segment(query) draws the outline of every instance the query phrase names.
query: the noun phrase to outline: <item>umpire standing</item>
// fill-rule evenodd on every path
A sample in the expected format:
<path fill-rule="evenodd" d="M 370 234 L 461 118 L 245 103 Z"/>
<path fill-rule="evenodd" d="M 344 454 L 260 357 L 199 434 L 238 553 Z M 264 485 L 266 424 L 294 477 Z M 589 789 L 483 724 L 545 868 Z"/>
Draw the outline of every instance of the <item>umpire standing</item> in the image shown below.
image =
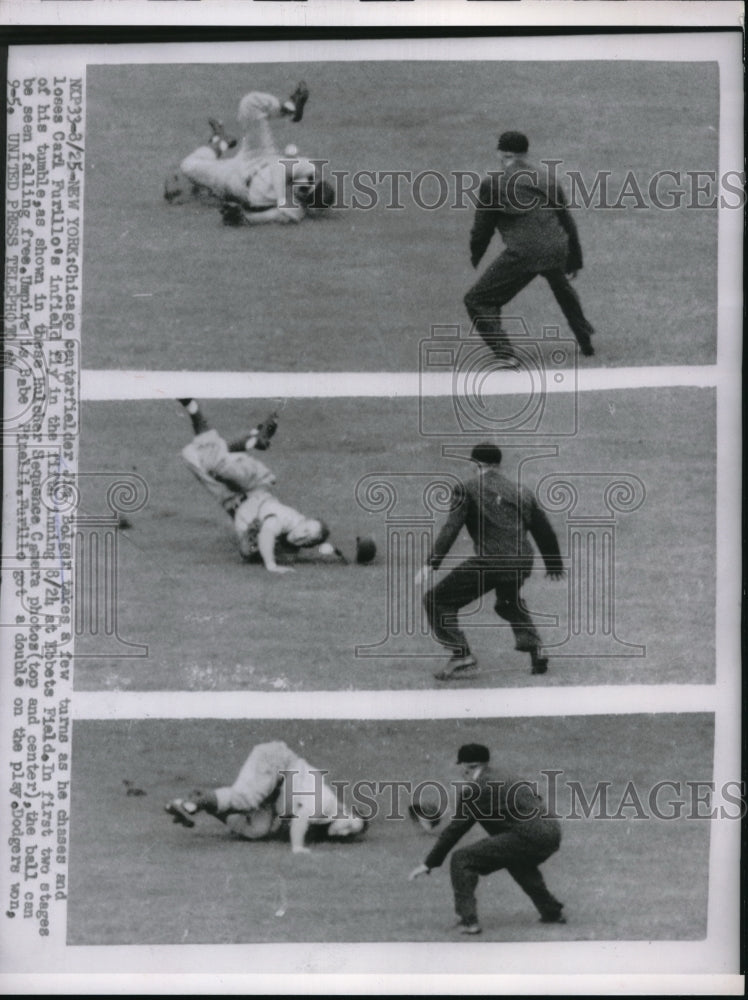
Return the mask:
<path fill-rule="evenodd" d="M 562 904 L 548 890 L 538 866 L 558 850 L 561 840 L 560 824 L 556 818 L 543 814 L 542 802 L 530 782 L 498 774 L 489 764 L 489 750 L 481 744 L 466 744 L 459 748 L 457 763 L 462 766 L 465 783 L 460 787 L 455 817 L 444 830 L 423 863 L 412 871 L 409 877 L 411 881 L 440 866 L 449 852 L 477 820 L 489 836 L 472 845 L 455 851 L 451 856 L 450 873 L 458 922 L 455 926 L 463 934 L 474 935 L 482 932 L 477 915 L 475 892 L 480 877 L 505 868 L 534 904 L 543 923 L 565 923 Z"/>
<path fill-rule="evenodd" d="M 450 514 L 435 540 L 432 553 L 415 578 L 418 585 L 427 581 L 432 570 L 438 569 L 462 528 L 466 527 L 474 546 L 475 554 L 453 570 L 425 594 L 424 603 L 435 638 L 453 652 L 446 668 L 434 675 L 439 680 L 448 680 L 477 673 L 477 662 L 457 621 L 458 611 L 490 590 L 495 591 L 495 613 L 511 624 L 517 649 L 530 653 L 533 674 L 546 673 L 548 661 L 542 654 L 540 637 L 520 593 L 522 586 L 531 573 L 534 557 L 528 534 L 532 537 L 544 559 L 547 575 L 556 581 L 564 577 L 564 568 L 556 533 L 531 490 L 517 485 L 498 471 L 503 456 L 498 446 L 483 442 L 473 448 L 470 458 L 480 466 L 478 475 L 453 491 Z"/>
<path fill-rule="evenodd" d="M 511 131 L 500 134 L 498 145 L 503 170 L 489 174 L 481 183 L 478 204 L 470 236 L 471 262 L 477 268 L 496 230 L 501 234 L 506 248 L 465 295 L 464 302 L 469 315 L 485 342 L 508 367 L 516 367 L 516 357 L 501 324 L 501 309 L 539 274 L 546 279 L 576 338 L 583 355 L 590 356 L 595 353 L 590 338 L 594 331 L 583 312 L 580 300 L 566 276 L 573 278 L 583 266 L 582 253 L 576 225 L 562 195 L 550 176 L 541 177 L 539 171 L 523 158 L 529 149 L 527 136 Z"/>

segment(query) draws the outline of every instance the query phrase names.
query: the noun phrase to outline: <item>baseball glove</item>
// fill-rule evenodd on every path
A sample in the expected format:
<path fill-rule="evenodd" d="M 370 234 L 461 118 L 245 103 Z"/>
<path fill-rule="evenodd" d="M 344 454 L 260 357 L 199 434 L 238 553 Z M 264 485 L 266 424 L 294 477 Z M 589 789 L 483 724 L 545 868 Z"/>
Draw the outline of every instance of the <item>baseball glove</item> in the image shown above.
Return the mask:
<path fill-rule="evenodd" d="M 412 822 L 428 833 L 433 833 L 435 829 L 440 823 L 440 817 L 433 815 L 427 815 L 415 802 L 408 805 L 408 816 Z"/>
<path fill-rule="evenodd" d="M 376 545 L 373 539 L 369 537 L 357 537 L 356 542 L 356 562 L 361 565 L 369 564 L 374 560 L 377 550 Z"/>

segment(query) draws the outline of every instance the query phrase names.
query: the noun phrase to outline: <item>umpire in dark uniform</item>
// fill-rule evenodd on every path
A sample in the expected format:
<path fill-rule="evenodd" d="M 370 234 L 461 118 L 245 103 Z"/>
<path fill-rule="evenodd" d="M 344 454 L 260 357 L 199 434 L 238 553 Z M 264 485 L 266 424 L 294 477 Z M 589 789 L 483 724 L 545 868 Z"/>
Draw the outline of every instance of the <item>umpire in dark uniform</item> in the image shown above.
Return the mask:
<path fill-rule="evenodd" d="M 558 850 L 561 840 L 560 824 L 556 818 L 544 815 L 543 804 L 529 782 L 500 774 L 489 765 L 490 751 L 481 744 L 466 744 L 459 748 L 457 763 L 462 766 L 465 783 L 461 786 L 455 815 L 421 865 L 412 871 L 409 878 L 413 880 L 440 866 L 456 843 L 478 822 L 489 835 L 473 845 L 456 850 L 451 856 L 450 873 L 458 922 L 456 927 L 462 933 L 471 935 L 480 934 L 475 894 L 479 878 L 505 868 L 534 904 L 543 923 L 565 923 L 562 904 L 549 892 L 538 866 Z"/>
<path fill-rule="evenodd" d="M 495 591 L 495 613 L 511 624 L 517 649 L 530 653 L 533 674 L 546 673 L 548 661 L 541 652 L 541 640 L 520 592 L 532 569 L 535 556 L 527 534 L 532 537 L 544 560 L 548 576 L 557 581 L 565 575 L 556 533 L 531 490 L 517 485 L 499 471 L 503 453 L 494 444 L 484 443 L 473 447 L 471 459 L 479 465 L 479 475 L 453 490 L 450 513 L 438 535 L 426 564 L 417 574 L 416 583 L 423 583 L 441 564 L 464 525 L 473 541 L 475 554 L 453 570 L 425 594 L 424 603 L 435 638 L 453 652 L 446 668 L 434 675 L 439 680 L 450 680 L 477 672 L 477 662 L 471 652 L 465 634 L 456 622 L 458 611 L 490 590 Z"/>
<path fill-rule="evenodd" d="M 528 138 L 520 132 L 503 132 L 498 143 L 503 169 L 488 176 L 481 183 L 478 204 L 470 236 L 471 262 L 477 268 L 496 230 L 501 234 L 506 248 L 467 293 L 464 300 L 468 313 L 485 342 L 508 367 L 516 366 L 516 358 L 501 324 L 501 309 L 539 274 L 546 279 L 574 334 L 583 355 L 594 355 L 591 339 L 594 330 L 584 315 L 579 297 L 566 276 L 574 278 L 584 264 L 576 225 L 566 205 L 564 197 L 549 175 L 542 178 L 539 170 L 523 159 L 528 150 Z"/>

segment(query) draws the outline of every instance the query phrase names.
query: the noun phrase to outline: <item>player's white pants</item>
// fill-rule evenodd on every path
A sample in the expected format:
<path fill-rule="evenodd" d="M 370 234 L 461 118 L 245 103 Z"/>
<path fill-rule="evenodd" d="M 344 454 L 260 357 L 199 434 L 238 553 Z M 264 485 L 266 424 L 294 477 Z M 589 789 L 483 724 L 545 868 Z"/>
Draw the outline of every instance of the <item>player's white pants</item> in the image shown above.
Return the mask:
<path fill-rule="evenodd" d="M 214 428 L 195 436 L 182 451 L 182 457 L 193 473 L 205 487 L 223 506 L 238 493 L 250 492 L 258 488 L 272 486 L 275 482 L 275 476 L 261 461 L 247 452 L 230 452 L 225 441 Z"/>
<path fill-rule="evenodd" d="M 272 793 L 283 776 L 281 772 L 293 769 L 298 759 L 282 740 L 268 743 L 259 744 L 253 748 L 233 784 L 215 790 L 219 812 L 248 812 L 259 808 Z"/>
<path fill-rule="evenodd" d="M 253 208 L 274 207 L 283 197 L 286 185 L 285 168 L 278 163 L 278 153 L 268 119 L 280 115 L 280 102 L 273 95 L 252 92 L 244 96 L 239 104 L 238 117 L 243 134 L 236 153 L 220 156 L 211 145 L 200 146 L 182 161 L 180 168 L 190 181 L 208 188 L 220 198 L 232 198 L 240 203 Z"/>
<path fill-rule="evenodd" d="M 267 119 L 280 116 L 281 104 L 273 95 L 250 91 L 239 103 L 238 119 L 244 132 L 236 154 L 219 156 L 211 145 L 200 146 L 182 161 L 179 168 L 192 183 L 205 187 L 221 199 L 230 198 L 249 208 L 256 210 L 277 207 L 296 222 L 303 216 L 303 211 L 290 195 L 293 184 L 313 183 L 315 173 L 313 165 L 306 158 L 292 157 L 280 157 Z"/>
<path fill-rule="evenodd" d="M 306 831 L 310 823 L 322 823 L 329 825 L 331 834 L 338 836 L 357 834 L 363 827 L 363 822 L 342 809 L 336 795 L 323 779 L 327 772 L 312 768 L 304 759 L 298 756 L 282 741 L 255 745 L 233 785 L 216 789 L 215 793 L 219 812 L 227 812 L 240 815 L 228 816 L 227 823 L 234 832 L 249 839 L 257 839 L 275 831 L 280 824 L 280 817 L 292 818 L 290 826 L 291 845 L 294 851 L 303 850 Z M 277 802 L 266 802 L 276 789 L 282 778 L 282 787 Z"/>
<path fill-rule="evenodd" d="M 240 100 L 237 116 L 238 121 L 242 129 L 243 137 L 240 146 L 240 153 L 243 149 L 254 155 L 269 155 L 278 152 L 268 119 L 280 117 L 281 113 L 281 102 L 274 96 L 266 93 L 251 91 Z"/>
<path fill-rule="evenodd" d="M 225 818 L 226 826 L 236 835 L 250 840 L 261 839 L 277 832 L 281 825 L 281 819 L 276 815 L 272 805 L 268 805 L 248 813 L 231 813 Z"/>
<path fill-rule="evenodd" d="M 249 185 L 252 175 L 248 167 L 238 156 L 218 158 L 212 146 L 205 145 L 197 148 L 181 162 L 180 169 L 191 182 L 206 188 L 220 199 L 231 198 L 243 204 L 249 204 Z"/>

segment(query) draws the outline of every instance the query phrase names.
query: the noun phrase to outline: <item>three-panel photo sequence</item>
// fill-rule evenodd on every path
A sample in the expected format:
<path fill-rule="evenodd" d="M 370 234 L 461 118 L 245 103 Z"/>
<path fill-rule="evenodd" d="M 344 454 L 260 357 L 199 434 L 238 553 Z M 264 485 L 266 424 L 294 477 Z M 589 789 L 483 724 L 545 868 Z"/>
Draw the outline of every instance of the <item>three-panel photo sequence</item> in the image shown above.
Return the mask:
<path fill-rule="evenodd" d="M 248 57 L 89 61 L 86 72 L 86 160 L 77 583 L 80 596 L 109 579 L 114 600 L 89 606 L 76 623 L 75 690 L 84 706 L 74 722 L 68 945 L 418 945 L 387 957 L 393 971 L 413 971 L 426 953 L 437 970 L 458 944 L 487 972 L 516 944 L 556 949 L 614 943 L 623 969 L 636 943 L 704 949 L 712 932 L 721 839 L 740 811 L 720 764 L 720 684 L 740 667 L 719 654 L 732 609 L 720 605 L 720 481 L 722 294 L 717 260 L 723 213 L 740 205 L 722 153 L 720 59 L 640 54 L 556 58 L 538 39 L 536 57 L 502 39 L 473 50 L 467 42 L 372 44 L 356 56 L 348 49 L 249 50 Z"/>

